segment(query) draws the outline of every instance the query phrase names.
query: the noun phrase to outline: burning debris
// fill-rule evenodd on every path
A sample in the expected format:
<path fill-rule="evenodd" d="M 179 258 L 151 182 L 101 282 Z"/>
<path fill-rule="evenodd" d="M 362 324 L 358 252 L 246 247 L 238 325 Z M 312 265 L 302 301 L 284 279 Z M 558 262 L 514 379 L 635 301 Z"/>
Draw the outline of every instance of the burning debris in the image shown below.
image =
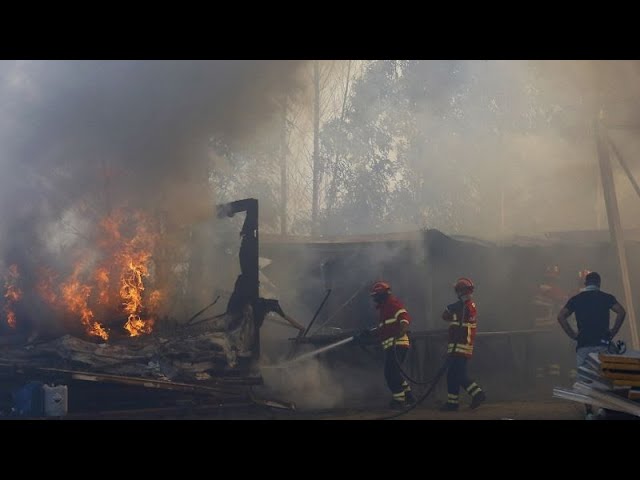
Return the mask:
<path fill-rule="evenodd" d="M 210 376 L 221 376 L 233 371 L 249 372 L 252 355 L 252 344 L 255 333 L 253 312 L 249 309 L 240 316 L 225 314 L 216 319 L 196 325 L 128 339 L 122 339 L 117 342 L 98 343 L 68 335 L 44 342 L 35 343 L 26 347 L 22 344 L 3 347 L 0 362 L 33 367 L 66 369 L 98 372 L 117 375 L 126 375 L 167 380 L 192 381 L 200 380 L 205 372 Z"/>
<path fill-rule="evenodd" d="M 62 317 L 65 324 L 80 324 L 86 335 L 109 341 L 112 324 L 119 322 L 123 331 L 133 337 L 151 333 L 155 322 L 163 306 L 164 295 L 161 288 L 148 288 L 153 282 L 152 270 L 154 255 L 158 237 L 158 229 L 149 216 L 140 211 L 131 213 L 120 208 L 99 222 L 92 236 L 95 240 L 96 248 L 80 250 L 72 271 L 66 278 L 47 264 L 39 266 L 36 290 L 40 298 L 47 307 L 51 316 Z M 4 309 L 8 324 L 14 329 L 20 320 L 15 313 L 15 306 L 22 298 L 22 293 L 18 285 L 19 268 L 16 264 L 10 266 L 5 285 L 5 304 Z"/>
<path fill-rule="evenodd" d="M 218 206 L 218 216 L 223 217 L 246 211 L 239 256 L 241 271 L 224 313 L 192 323 L 157 323 L 165 303 L 166 295 L 154 274 L 156 268 L 154 260 L 160 232 L 150 217 L 138 211 L 128 215 L 121 209 L 100 221 L 95 235 L 98 254 L 93 256 L 81 250 L 71 273 L 66 277 L 49 266 L 39 266 L 35 291 L 52 316 L 58 316 L 70 327 L 66 334 L 51 338 L 30 339 L 26 347 L 21 338 L 9 339 L 0 351 L 0 365 L 36 370 L 42 374 L 53 369 L 60 372 L 85 372 L 121 378 L 143 378 L 166 382 L 195 382 L 199 384 L 217 384 L 229 375 L 244 384 L 262 383 L 256 367 L 260 349 L 259 330 L 267 314 L 273 311 L 286 318 L 277 300 L 267 300 L 258 297 L 258 205 L 256 200 L 249 199 Z M 19 323 L 20 316 L 8 316 L 22 297 L 18 284 L 18 266 L 12 265 L 6 280 L 5 307 L 7 318 Z"/>

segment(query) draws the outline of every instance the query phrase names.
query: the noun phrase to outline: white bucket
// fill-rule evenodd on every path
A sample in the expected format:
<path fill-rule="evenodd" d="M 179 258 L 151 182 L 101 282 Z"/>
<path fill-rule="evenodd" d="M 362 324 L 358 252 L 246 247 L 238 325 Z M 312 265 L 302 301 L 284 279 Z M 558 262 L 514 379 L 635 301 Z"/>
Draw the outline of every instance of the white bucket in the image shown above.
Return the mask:
<path fill-rule="evenodd" d="M 44 397 L 44 412 L 46 416 L 53 416 L 57 417 L 66 416 L 68 409 L 68 390 L 66 385 L 47 385 L 43 385 Z"/>

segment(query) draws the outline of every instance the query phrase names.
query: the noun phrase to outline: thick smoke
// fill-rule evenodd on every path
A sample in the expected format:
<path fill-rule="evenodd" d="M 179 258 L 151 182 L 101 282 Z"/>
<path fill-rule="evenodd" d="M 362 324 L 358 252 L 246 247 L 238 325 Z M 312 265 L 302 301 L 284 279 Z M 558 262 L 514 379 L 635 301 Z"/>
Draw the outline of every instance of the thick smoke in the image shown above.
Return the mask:
<path fill-rule="evenodd" d="M 625 61 L 440 61 L 422 62 L 410 72 L 425 79 L 414 83 L 425 88 L 408 95 L 413 113 L 415 150 L 392 152 L 392 162 L 402 180 L 390 183 L 390 190 L 410 189 L 419 178 L 425 186 L 416 201 L 398 201 L 396 218 L 383 225 L 377 223 L 370 204 L 358 204 L 342 212 L 350 216 L 349 233 L 374 233 L 417 230 L 422 227 L 438 228 L 446 233 L 474 236 L 507 242 L 556 231 L 602 230 L 605 242 L 608 234 L 593 125 L 602 112 L 611 138 L 624 156 L 637 180 L 640 175 L 638 131 L 640 88 L 640 62 Z M 454 258 L 429 258 L 425 270 L 438 262 L 439 270 L 426 318 L 416 318 L 416 329 L 444 328 L 438 313 L 453 300 L 450 285 L 459 275 L 477 279 L 482 331 L 527 330 L 529 317 L 514 320 L 514 312 L 530 312 L 538 283 L 543 283 L 546 265 L 560 265 L 562 286 L 572 295 L 578 290 L 577 271 L 584 268 L 599 270 L 607 279 L 606 289 L 623 299 L 615 255 L 585 248 L 595 237 L 576 233 L 571 246 L 550 245 L 546 251 L 524 250 L 517 256 L 498 249 L 481 261 L 458 261 Z M 359 83 L 368 73 L 355 80 L 354 90 L 361 93 L 358 116 L 348 117 L 347 130 L 354 135 L 372 118 L 400 118 L 407 107 L 406 98 L 394 91 L 383 91 L 379 82 Z M 640 200 L 612 153 L 611 157 L 623 224 L 626 229 L 639 227 Z M 354 278 L 343 289 L 346 298 L 362 282 L 375 280 L 375 270 L 396 253 L 364 248 L 362 265 L 347 271 Z M 384 272 L 412 312 L 418 309 L 428 289 L 427 284 L 403 285 L 408 273 L 400 267 Z M 545 352 L 550 360 L 573 355 L 572 344 L 554 324 L 550 327 L 557 336 Z M 289 290 L 281 280 L 283 290 L 294 292 L 313 285 L 317 298 L 323 294 L 321 274 L 303 281 L 292 273 Z M 350 317 L 340 318 L 336 326 L 343 327 L 358 314 L 363 319 L 373 314 L 364 306 Z M 330 256 L 308 254 L 317 267 Z M 411 175 L 402 177 L 403 160 L 409 164 Z M 637 261 L 636 252 L 627 252 L 632 265 Z M 421 212 L 422 217 L 415 221 L 407 213 Z M 336 247 L 345 259 L 348 247 Z M 418 290 L 422 294 L 411 299 L 410 292 Z M 346 135 L 345 150 L 350 146 Z"/>
<path fill-rule="evenodd" d="M 99 221 L 112 211 L 125 208 L 129 211 L 141 210 L 161 221 L 167 237 L 183 235 L 185 228 L 212 219 L 215 201 L 209 178 L 213 167 L 209 152 L 210 142 L 215 138 L 233 144 L 256 134 L 262 124 L 273 115 L 279 98 L 298 89 L 297 72 L 302 62 L 281 61 L 6 61 L 0 63 L 0 246 L 5 267 L 14 263 L 20 266 L 24 290 L 34 290 L 37 266 L 65 267 L 68 271 L 80 246 L 90 248 L 96 239 L 91 235 Z M 176 251 L 182 246 L 172 245 Z"/>
<path fill-rule="evenodd" d="M 331 134 L 332 123 L 325 134 L 348 154 L 354 179 L 365 185 L 375 181 L 374 172 L 359 175 L 357 162 L 376 153 L 375 149 L 365 155 L 368 139 L 359 134 L 360 128 L 395 136 L 394 143 L 382 135 L 371 140 L 381 148 L 394 144 L 387 156 L 394 176 L 381 187 L 371 199 L 350 180 L 339 188 L 338 197 L 348 199 L 342 213 L 350 218 L 336 220 L 343 230 L 358 233 L 405 231 L 419 225 L 454 233 L 480 236 L 493 239 L 513 235 L 531 235 L 556 230 L 604 228 L 603 206 L 593 127 L 595 119 L 603 110 L 606 122 L 612 125 L 639 125 L 638 111 L 640 63 L 631 61 L 422 61 L 398 65 L 392 81 L 388 62 L 374 62 L 353 83 L 353 95 L 348 102 L 345 138 Z M 614 165 L 624 222 L 628 226 L 636 226 L 640 205 L 621 169 Z M 636 176 L 640 173 L 632 159 L 639 153 L 633 141 L 634 130 L 610 130 Z M 382 223 L 373 212 L 389 208 L 391 213 Z M 350 136 L 365 139 L 364 146 L 349 141 Z"/>
<path fill-rule="evenodd" d="M 299 64 L 294 62 L 225 61 L 45 61 L 2 63 L 2 90 L 3 106 L 0 134 L 2 146 L 2 214 L 5 225 L 16 217 L 16 209 L 36 210 L 36 204 L 44 201 L 52 211 L 62 211 L 80 198 L 104 194 L 105 182 L 109 182 L 113 202 L 153 205 L 164 199 L 169 206 L 176 201 L 180 215 L 189 215 L 184 196 L 194 199 L 204 196 L 209 174 L 208 140 L 215 135 L 231 140 L 254 134 L 260 124 L 272 114 L 277 96 L 293 88 L 293 78 Z"/>

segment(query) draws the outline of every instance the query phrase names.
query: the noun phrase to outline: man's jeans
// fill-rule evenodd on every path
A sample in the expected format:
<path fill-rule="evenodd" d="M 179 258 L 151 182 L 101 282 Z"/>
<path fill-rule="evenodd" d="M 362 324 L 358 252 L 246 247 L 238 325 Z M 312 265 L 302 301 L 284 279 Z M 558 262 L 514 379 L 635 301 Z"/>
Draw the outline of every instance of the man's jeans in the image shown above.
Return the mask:
<path fill-rule="evenodd" d="M 603 345 L 597 346 L 588 346 L 582 347 L 577 349 L 576 355 L 577 365 L 578 368 L 584 365 L 589 354 L 592 353 L 607 352 L 607 346 Z"/>
<path fill-rule="evenodd" d="M 589 354 L 592 353 L 607 352 L 607 346 L 600 345 L 598 346 L 587 346 L 577 349 L 576 353 L 577 367 L 585 365 L 586 360 Z M 594 418 L 591 405 L 585 405 L 586 418 L 590 419 Z"/>

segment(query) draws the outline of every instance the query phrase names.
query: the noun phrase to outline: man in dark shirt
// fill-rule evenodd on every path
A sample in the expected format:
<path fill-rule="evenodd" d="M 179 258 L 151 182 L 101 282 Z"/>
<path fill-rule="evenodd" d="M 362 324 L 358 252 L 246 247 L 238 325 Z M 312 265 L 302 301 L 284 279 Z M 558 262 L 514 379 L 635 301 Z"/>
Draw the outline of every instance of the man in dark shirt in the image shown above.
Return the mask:
<path fill-rule="evenodd" d="M 608 343 L 619 332 L 627 312 L 618 302 L 614 296 L 600 290 L 601 278 L 597 272 L 591 272 L 585 276 L 585 286 L 580 293 L 570 298 L 567 303 L 559 313 L 557 318 L 559 323 L 567 335 L 572 339 L 577 341 L 576 351 L 577 363 L 578 368 L 583 365 L 590 353 L 607 351 Z M 575 312 L 578 332 L 574 332 L 567 320 Z M 617 314 L 614 326 L 610 329 L 610 309 Z M 587 419 L 592 416 L 591 408 L 587 405 Z"/>

